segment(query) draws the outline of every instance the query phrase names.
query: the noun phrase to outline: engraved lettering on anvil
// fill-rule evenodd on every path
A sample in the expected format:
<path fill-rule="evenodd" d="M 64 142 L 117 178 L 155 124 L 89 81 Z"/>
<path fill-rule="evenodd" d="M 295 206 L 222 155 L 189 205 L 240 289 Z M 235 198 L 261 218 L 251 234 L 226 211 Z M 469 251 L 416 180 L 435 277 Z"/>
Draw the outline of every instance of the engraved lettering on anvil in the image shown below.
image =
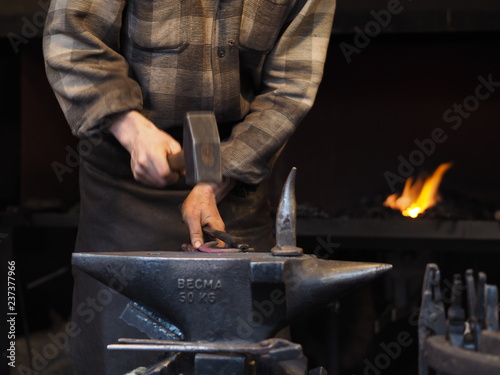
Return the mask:
<path fill-rule="evenodd" d="M 184 303 L 213 303 L 216 301 L 216 297 L 215 293 L 210 291 L 222 290 L 222 283 L 220 279 L 182 278 L 177 278 L 177 285 L 178 289 L 188 291 L 179 291 L 179 302 Z M 191 291 L 196 289 L 198 292 Z"/>
<path fill-rule="evenodd" d="M 198 290 L 209 289 L 213 290 L 222 289 L 222 284 L 220 279 L 205 279 L 183 278 L 178 278 L 177 283 L 178 289 L 189 289 L 191 290 L 196 289 Z"/>

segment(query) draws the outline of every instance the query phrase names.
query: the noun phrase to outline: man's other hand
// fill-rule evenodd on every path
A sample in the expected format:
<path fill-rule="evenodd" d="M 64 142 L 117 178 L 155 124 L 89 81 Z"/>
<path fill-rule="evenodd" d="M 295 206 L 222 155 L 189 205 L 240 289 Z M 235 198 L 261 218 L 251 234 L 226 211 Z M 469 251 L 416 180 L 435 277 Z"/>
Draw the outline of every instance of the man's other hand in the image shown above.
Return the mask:
<path fill-rule="evenodd" d="M 188 226 L 192 245 L 197 249 L 202 245 L 204 241 L 202 227 L 208 224 L 211 228 L 222 231 L 225 231 L 225 226 L 217 208 L 217 202 L 214 190 L 210 183 L 199 183 L 194 186 L 190 193 L 183 203 L 182 208 L 182 215 L 184 223 Z"/>
<path fill-rule="evenodd" d="M 235 181 L 225 177 L 222 182 L 218 184 L 214 183 L 199 183 L 194 186 L 192 190 L 183 203 L 182 208 L 182 215 L 184 223 L 188 226 L 192 245 L 197 249 L 202 245 L 204 241 L 202 228 L 207 225 L 216 230 L 225 231 L 225 225 L 218 211 L 217 205 L 224 197 L 235 185 Z M 225 244 L 218 240 L 220 246 Z"/>
<path fill-rule="evenodd" d="M 143 184 L 155 187 L 164 187 L 174 183 L 179 179 L 179 174 L 175 171 L 171 170 L 167 160 L 167 155 L 175 154 L 181 151 L 181 145 L 171 136 L 158 128 L 150 121 L 137 111 L 131 111 L 115 117 L 112 124 L 109 129 L 114 136 L 131 155 L 131 168 L 134 178 Z"/>

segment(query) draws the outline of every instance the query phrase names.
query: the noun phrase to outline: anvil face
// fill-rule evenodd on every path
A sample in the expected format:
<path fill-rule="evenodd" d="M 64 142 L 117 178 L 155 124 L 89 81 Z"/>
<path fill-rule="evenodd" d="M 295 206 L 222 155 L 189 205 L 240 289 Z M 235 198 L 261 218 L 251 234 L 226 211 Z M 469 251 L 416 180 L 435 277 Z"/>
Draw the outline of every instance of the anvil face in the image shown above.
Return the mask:
<path fill-rule="evenodd" d="M 134 301 L 158 314 L 181 330 L 186 340 L 199 341 L 256 342 L 270 337 L 285 326 L 316 307 L 334 300 L 343 294 L 389 270 L 391 266 L 386 264 L 321 260 L 313 256 L 289 257 L 276 257 L 268 253 L 243 253 L 219 254 L 164 252 L 157 253 L 143 252 L 127 252 L 123 253 L 78 253 L 73 255 L 73 266 L 79 269 Z"/>

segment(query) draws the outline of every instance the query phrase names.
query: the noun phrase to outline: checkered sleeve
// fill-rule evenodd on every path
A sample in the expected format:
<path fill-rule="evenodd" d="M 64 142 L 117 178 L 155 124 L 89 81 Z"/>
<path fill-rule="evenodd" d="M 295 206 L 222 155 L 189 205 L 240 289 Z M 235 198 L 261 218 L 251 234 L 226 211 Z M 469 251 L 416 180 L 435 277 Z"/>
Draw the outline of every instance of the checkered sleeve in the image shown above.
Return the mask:
<path fill-rule="evenodd" d="M 321 80 L 332 26 L 335 6 L 335 0 L 304 0 L 298 2 L 300 10 L 295 13 L 268 55 L 264 66 L 260 91 L 251 104 L 249 113 L 242 122 L 236 125 L 229 140 L 221 145 L 223 171 L 225 175 L 246 183 L 255 184 L 269 176 L 273 162 L 279 152 L 312 106 Z"/>
<path fill-rule="evenodd" d="M 126 0 L 52 0 L 45 26 L 43 44 L 47 76 L 70 126 L 74 134 L 81 136 L 90 134 L 104 126 L 106 117 L 123 111 L 142 108 L 142 95 L 139 85 L 128 76 L 128 65 L 123 56 L 118 53 L 120 42 L 120 31 L 122 20 L 122 14 Z"/>

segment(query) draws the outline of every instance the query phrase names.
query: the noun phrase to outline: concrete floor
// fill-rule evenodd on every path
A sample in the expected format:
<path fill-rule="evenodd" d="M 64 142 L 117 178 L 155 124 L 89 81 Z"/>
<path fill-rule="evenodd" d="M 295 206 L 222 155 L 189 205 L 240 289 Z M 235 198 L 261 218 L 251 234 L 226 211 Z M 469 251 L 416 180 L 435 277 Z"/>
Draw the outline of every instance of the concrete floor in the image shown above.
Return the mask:
<path fill-rule="evenodd" d="M 28 336 L 21 336 L 16 339 L 16 360 L 15 367 L 11 368 L 10 375 L 73 375 L 70 358 L 69 341 L 65 332 L 67 322 L 63 320 L 55 314 L 51 314 L 53 323 L 49 329 L 35 332 L 31 332 Z M 31 356 L 27 355 L 30 351 Z"/>

